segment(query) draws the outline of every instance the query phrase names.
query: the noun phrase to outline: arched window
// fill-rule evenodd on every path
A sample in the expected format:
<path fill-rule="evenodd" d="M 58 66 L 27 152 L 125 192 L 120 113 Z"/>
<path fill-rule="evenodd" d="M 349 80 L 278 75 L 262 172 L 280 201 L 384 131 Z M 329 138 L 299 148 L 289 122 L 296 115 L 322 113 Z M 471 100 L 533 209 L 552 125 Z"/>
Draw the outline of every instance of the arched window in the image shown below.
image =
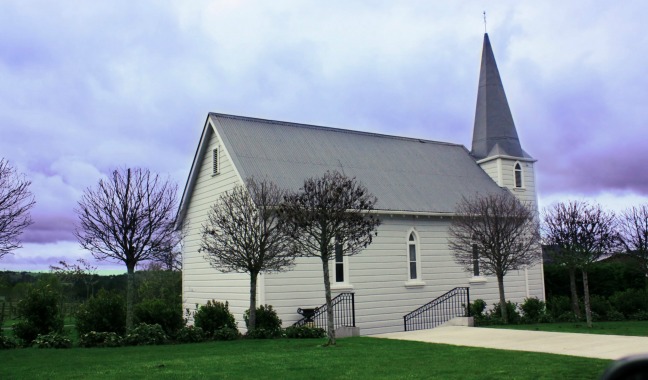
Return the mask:
<path fill-rule="evenodd" d="M 419 255 L 418 252 L 418 245 L 416 236 L 414 232 L 410 232 L 408 239 L 408 264 L 409 280 L 416 280 L 420 278 L 418 260 Z"/>
<path fill-rule="evenodd" d="M 342 253 L 342 248 L 341 244 L 336 242 L 335 245 L 335 283 L 345 283 L 344 268 L 344 257 Z"/>
<path fill-rule="evenodd" d="M 472 251 L 473 269 L 473 276 L 476 277 L 480 276 L 479 259 L 479 254 L 478 245 L 473 243 L 472 247 Z"/>
<path fill-rule="evenodd" d="M 514 167 L 515 183 L 515 188 L 521 188 L 523 187 L 522 176 L 522 168 L 519 162 L 517 163 L 516 163 Z"/>

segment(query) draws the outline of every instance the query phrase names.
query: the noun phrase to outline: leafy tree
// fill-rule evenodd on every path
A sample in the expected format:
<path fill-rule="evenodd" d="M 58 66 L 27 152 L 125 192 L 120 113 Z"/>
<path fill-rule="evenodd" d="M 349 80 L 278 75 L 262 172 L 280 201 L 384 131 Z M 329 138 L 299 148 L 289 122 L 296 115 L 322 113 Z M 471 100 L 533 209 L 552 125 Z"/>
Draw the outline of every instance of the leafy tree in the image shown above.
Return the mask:
<path fill-rule="evenodd" d="M 618 220 L 618 225 L 620 240 L 627 253 L 637 258 L 640 263 L 646 276 L 648 276 L 648 203 L 640 206 L 627 209 L 620 214 Z"/>
<path fill-rule="evenodd" d="M 127 303 L 126 326 L 131 329 L 133 322 L 134 298 L 135 289 L 134 274 L 136 265 L 143 261 L 155 259 L 157 254 L 172 245 L 175 233 L 173 226 L 177 186 L 168 180 L 164 181 L 156 174 L 152 174 L 148 169 L 133 168 L 114 170 L 108 179 L 101 179 L 96 189 L 86 189 L 76 209 L 80 222 L 75 233 L 81 246 L 90 251 L 98 260 L 112 260 L 124 262 L 127 269 Z"/>
<path fill-rule="evenodd" d="M 59 312 L 60 290 L 61 283 L 54 277 L 43 277 L 35 284 L 29 284 L 26 296 L 18 302 L 17 307 L 18 317 L 19 321 L 13 327 L 15 335 L 29 346 L 35 338 L 40 334 L 47 334 L 51 332 L 61 333 L 63 330 L 63 319 Z"/>
<path fill-rule="evenodd" d="M 32 222 L 29 212 L 30 208 L 35 204 L 34 198 L 29 189 L 31 182 L 26 179 L 23 175 L 17 173 L 7 160 L 1 157 L 0 162 L 0 258 L 12 252 L 13 250 L 21 247 L 19 237 L 25 228 L 32 224 Z"/>
<path fill-rule="evenodd" d="M 257 183 L 254 179 L 248 179 L 245 187 L 238 185 L 232 190 L 223 194 L 210 210 L 207 222 L 202 228 L 201 252 L 205 252 L 205 258 L 215 269 L 225 272 L 241 272 L 250 274 L 250 302 L 249 329 L 254 331 L 256 319 L 256 300 L 257 278 L 260 273 L 285 271 L 293 265 L 295 253 L 291 245 L 291 240 L 278 216 L 277 208 L 283 199 L 284 193 L 273 183 L 266 180 Z"/>
<path fill-rule="evenodd" d="M 476 263 L 483 274 L 496 276 L 499 290 L 499 305 L 503 322 L 508 323 L 509 316 L 507 312 L 504 283 L 504 277 L 510 271 L 533 265 L 541 259 L 541 253 L 539 227 L 532 204 L 524 204 L 507 191 L 498 194 L 478 195 L 472 198 L 463 198 L 457 206 L 455 211 L 457 216 L 453 218 L 449 230 L 449 245 L 457 263 L 465 266 L 467 271 L 473 271 Z"/>
<path fill-rule="evenodd" d="M 600 205 L 591 205 L 584 201 L 571 201 L 567 203 L 559 203 L 555 204 L 544 212 L 544 233 L 546 242 L 556 248 L 552 252 L 553 259 L 557 262 L 581 270 L 583 278 L 583 285 L 586 319 L 588 327 L 592 327 L 592 320 L 588 276 L 588 269 L 604 255 L 610 252 L 614 247 L 618 238 L 615 229 L 615 217 L 613 213 L 604 211 Z M 576 290 L 572 289 L 572 298 Z"/>
<path fill-rule="evenodd" d="M 376 230 L 381 221 L 372 212 L 378 199 L 354 178 L 350 178 L 336 171 L 328 171 L 322 177 L 307 179 L 299 192 L 288 195 L 281 207 L 281 213 L 291 232 L 291 236 L 300 255 L 320 258 L 322 264 L 327 311 L 328 345 L 336 345 L 329 271 L 329 261 L 335 258 L 335 249 L 347 256 L 358 254 L 372 242 L 373 236 L 377 235 Z"/>

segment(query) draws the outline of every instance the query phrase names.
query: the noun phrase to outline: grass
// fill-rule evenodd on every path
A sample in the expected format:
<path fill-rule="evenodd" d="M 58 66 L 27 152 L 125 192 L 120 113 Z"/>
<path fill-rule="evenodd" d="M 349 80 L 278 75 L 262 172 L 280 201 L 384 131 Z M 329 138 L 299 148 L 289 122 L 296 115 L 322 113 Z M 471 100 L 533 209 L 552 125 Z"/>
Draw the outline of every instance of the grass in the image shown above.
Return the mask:
<path fill-rule="evenodd" d="M 648 321 L 620 321 L 618 322 L 594 322 L 592 328 L 588 328 L 585 322 L 569 323 L 559 323 L 508 325 L 483 326 L 483 327 L 522 330 L 547 331 L 553 332 L 574 333 L 600 334 L 611 335 L 640 336 L 648 337 Z"/>
<path fill-rule="evenodd" d="M 47 378 L 81 379 L 86 378 L 193 378 L 238 379 L 411 379 L 568 379 L 597 378 L 611 361 L 548 354 L 475 348 L 361 337 L 340 339 L 337 347 L 322 347 L 323 340 L 243 340 L 228 342 L 212 342 L 195 344 L 94 349 L 75 348 L 66 350 L 42 349 L 31 348 L 0 351 L 0 379 Z"/>

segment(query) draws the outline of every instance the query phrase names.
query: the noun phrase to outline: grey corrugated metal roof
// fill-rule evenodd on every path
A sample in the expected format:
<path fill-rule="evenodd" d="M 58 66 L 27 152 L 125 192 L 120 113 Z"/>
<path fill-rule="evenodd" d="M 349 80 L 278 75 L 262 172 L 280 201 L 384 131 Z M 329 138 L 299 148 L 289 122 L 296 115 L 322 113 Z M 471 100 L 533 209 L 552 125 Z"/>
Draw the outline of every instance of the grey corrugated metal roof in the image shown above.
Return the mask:
<path fill-rule="evenodd" d="M 378 199 L 377 209 L 381 210 L 444 213 L 451 213 L 462 196 L 502 191 L 495 183 L 475 162 L 465 147 L 461 145 L 406 138 L 315 126 L 211 113 L 208 117 L 216 128 L 242 177 L 269 178 L 283 188 L 298 190 L 306 178 L 322 176 L 327 170 L 337 170 L 362 182 Z"/>
<path fill-rule="evenodd" d="M 531 158 L 521 147 L 513 119 L 489 39 L 488 34 L 485 34 L 483 48 L 480 75 L 471 155 L 478 159 L 498 154 L 518 157 Z"/>

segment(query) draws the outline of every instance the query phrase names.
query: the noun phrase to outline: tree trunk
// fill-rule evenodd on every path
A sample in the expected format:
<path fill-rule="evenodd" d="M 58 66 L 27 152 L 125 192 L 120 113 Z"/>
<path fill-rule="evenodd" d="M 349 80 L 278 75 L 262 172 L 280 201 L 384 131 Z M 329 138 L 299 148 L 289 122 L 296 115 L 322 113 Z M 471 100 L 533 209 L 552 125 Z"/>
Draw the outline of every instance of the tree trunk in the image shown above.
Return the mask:
<path fill-rule="evenodd" d="M 590 298 L 588 280 L 588 272 L 584 269 L 582 270 L 583 282 L 584 298 L 585 310 L 587 326 L 590 328 L 592 327 L 592 316 L 590 302 Z"/>
<path fill-rule="evenodd" d="M 502 320 L 504 324 L 508 324 L 508 313 L 507 306 L 505 298 L 504 283 L 503 275 L 498 274 L 497 277 L 499 292 L 499 296 L 500 302 L 499 300 Z"/>
<path fill-rule="evenodd" d="M 126 327 L 127 331 L 133 327 L 134 313 L 134 307 L 135 285 L 135 277 L 134 272 L 135 270 L 134 265 L 127 265 L 127 285 L 126 308 Z"/>
<path fill-rule="evenodd" d="M 322 257 L 325 293 L 327 312 L 327 321 L 328 339 L 327 346 L 335 345 L 336 343 L 334 323 L 334 316 L 332 306 L 332 301 L 330 284 L 329 269 L 329 263 L 326 258 Z"/>
<path fill-rule="evenodd" d="M 258 273 L 250 273 L 250 300 L 249 315 L 248 332 L 254 330 L 256 325 L 256 305 L 257 285 L 257 281 Z"/>
<path fill-rule="evenodd" d="M 575 268 L 571 267 L 573 268 L 569 268 L 570 283 L 571 297 L 571 301 L 572 311 L 577 318 L 580 318 L 581 316 L 578 299 L 576 284 Z"/>

